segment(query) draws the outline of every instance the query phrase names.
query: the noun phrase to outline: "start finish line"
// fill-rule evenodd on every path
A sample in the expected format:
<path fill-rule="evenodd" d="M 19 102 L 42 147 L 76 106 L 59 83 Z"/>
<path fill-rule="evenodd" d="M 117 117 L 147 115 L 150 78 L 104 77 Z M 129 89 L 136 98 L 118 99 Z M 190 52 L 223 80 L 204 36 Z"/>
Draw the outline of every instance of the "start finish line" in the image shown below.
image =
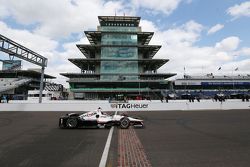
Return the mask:
<path fill-rule="evenodd" d="M 99 107 L 101 107 L 103 111 L 160 111 L 183 110 L 219 110 L 242 109 L 250 109 L 250 102 L 243 102 L 240 100 L 228 100 L 224 102 L 217 102 L 210 100 L 202 100 L 199 102 L 196 101 L 191 103 L 187 100 L 183 100 L 169 101 L 168 103 L 157 100 L 148 101 L 144 100 L 140 101 L 130 101 L 127 103 L 110 103 L 107 101 L 67 101 L 45 101 L 42 103 L 38 103 L 37 101 L 31 102 L 33 101 L 10 101 L 10 103 L 0 103 L 0 111 L 68 111 L 66 112 L 82 111 L 82 112 L 95 110 Z"/>

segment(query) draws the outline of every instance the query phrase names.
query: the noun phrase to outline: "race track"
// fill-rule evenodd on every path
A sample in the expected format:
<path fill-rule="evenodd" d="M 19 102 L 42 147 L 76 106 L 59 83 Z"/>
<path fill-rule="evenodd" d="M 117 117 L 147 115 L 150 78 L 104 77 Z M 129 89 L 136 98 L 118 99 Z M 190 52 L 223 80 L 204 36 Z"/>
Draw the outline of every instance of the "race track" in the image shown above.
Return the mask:
<path fill-rule="evenodd" d="M 113 133 L 107 161 L 107 166 L 135 166 L 174 167 L 227 167 L 244 166 L 248 167 L 250 163 L 250 110 L 228 110 L 226 111 L 186 111 L 146 112 L 133 112 L 127 113 L 131 116 L 137 116 L 145 120 L 146 129 L 136 129 L 132 128 L 124 130 L 115 127 Z M 35 166 L 38 167 L 69 167 L 67 166 L 81 167 L 85 166 L 94 167 L 99 165 L 110 129 L 75 129 L 71 130 L 58 128 L 58 118 L 64 112 L 1 112 L 0 114 L 0 167 L 16 167 L 20 166 L 31 167 Z"/>

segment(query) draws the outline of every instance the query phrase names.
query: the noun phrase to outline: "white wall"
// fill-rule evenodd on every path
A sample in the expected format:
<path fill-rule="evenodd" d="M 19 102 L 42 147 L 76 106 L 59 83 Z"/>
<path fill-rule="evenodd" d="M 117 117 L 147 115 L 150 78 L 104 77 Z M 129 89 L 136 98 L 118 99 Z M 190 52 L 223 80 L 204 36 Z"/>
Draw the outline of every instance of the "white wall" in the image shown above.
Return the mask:
<path fill-rule="evenodd" d="M 169 103 L 158 101 L 131 101 L 128 103 L 110 103 L 107 101 L 79 101 L 74 100 L 70 101 L 45 101 L 40 104 L 35 101 L 31 102 L 23 101 L 10 101 L 10 103 L 0 103 L 0 111 L 65 111 L 69 112 L 74 111 L 88 111 L 95 110 L 100 107 L 105 111 L 158 111 L 181 110 L 217 110 L 240 109 L 250 109 L 250 102 L 243 102 L 239 100 L 229 100 L 225 102 L 214 102 L 211 100 L 201 100 L 201 102 L 194 101 L 196 102 L 191 103 L 185 100 L 180 101 L 169 101 Z"/>

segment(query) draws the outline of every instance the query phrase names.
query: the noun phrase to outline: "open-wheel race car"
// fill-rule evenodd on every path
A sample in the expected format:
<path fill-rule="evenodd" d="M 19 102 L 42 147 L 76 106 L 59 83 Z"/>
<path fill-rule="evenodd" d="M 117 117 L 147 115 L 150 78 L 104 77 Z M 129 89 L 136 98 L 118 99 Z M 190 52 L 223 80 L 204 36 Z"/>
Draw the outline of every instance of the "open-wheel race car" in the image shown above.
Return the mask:
<path fill-rule="evenodd" d="M 62 128 L 86 128 L 90 127 L 103 128 L 110 128 L 113 126 L 118 126 L 123 129 L 125 129 L 129 128 L 129 126 L 139 127 L 143 128 L 144 127 L 143 120 L 137 118 L 133 118 L 125 115 L 117 115 L 119 114 L 110 115 L 101 111 L 99 109 L 96 111 L 92 111 L 81 114 L 74 113 L 70 113 L 60 117 L 59 120 L 59 127 Z"/>

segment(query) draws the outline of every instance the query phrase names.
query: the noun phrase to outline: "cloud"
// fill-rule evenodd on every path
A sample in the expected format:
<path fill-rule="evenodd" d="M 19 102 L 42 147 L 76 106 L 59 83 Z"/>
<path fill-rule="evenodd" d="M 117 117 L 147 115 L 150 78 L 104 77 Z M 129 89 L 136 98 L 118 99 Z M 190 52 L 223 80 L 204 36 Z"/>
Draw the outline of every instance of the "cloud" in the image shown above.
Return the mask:
<path fill-rule="evenodd" d="M 0 8 L 0 18 L 2 18 L 6 17 L 9 13 L 6 8 L 6 7 L 1 5 Z M 1 1 L 0 0 L 0 2 L 1 2 Z"/>
<path fill-rule="evenodd" d="M 240 55 L 249 56 L 250 56 L 250 48 L 242 48 L 239 53 Z"/>
<path fill-rule="evenodd" d="M 9 38 L 22 45 L 42 55 L 44 55 L 44 57 L 51 58 L 53 58 L 47 55 L 45 54 L 52 51 L 53 51 L 57 48 L 58 44 L 58 42 L 47 37 L 32 33 L 27 30 L 23 30 L 15 29 L 8 27 L 4 22 L 0 21 L 0 34 L 4 35 L 5 37 Z"/>
<path fill-rule="evenodd" d="M 219 50 L 226 51 L 232 51 L 237 49 L 239 45 L 240 41 L 239 37 L 231 36 L 232 37 L 228 37 L 224 39 L 220 42 L 216 43 L 215 48 Z"/>
<path fill-rule="evenodd" d="M 207 35 L 210 35 L 215 33 L 219 31 L 224 28 L 224 25 L 220 24 L 216 24 L 216 25 L 212 27 L 208 30 Z"/>
<path fill-rule="evenodd" d="M 33 32 L 42 35 L 55 38 L 64 38 L 74 33 L 79 33 L 79 30 L 86 30 L 95 28 L 98 22 L 97 17 L 99 15 L 113 15 L 117 12 L 117 15 L 122 15 L 124 11 L 127 14 L 131 14 L 123 5 L 122 1 L 115 1 L 93 0 L 70 0 L 45 0 L 39 1 L 27 0 L 23 0 L 19 3 L 15 0 L 0 0 L 1 8 L 5 9 L 4 13 L 0 12 L 0 17 L 6 17 L 8 16 L 14 18 L 19 24 L 24 25 L 34 25 Z"/>
<path fill-rule="evenodd" d="M 158 44 L 162 44 L 165 43 L 169 45 L 173 45 L 177 46 L 182 45 L 180 46 L 186 45 L 184 46 L 189 46 L 198 41 L 200 36 L 200 32 L 203 30 L 203 26 L 200 24 L 192 20 L 178 27 L 168 29 L 162 32 L 159 30 L 157 30 L 156 29 L 154 41 L 153 39 L 152 42 L 156 42 L 156 40 Z"/>
<path fill-rule="evenodd" d="M 250 17 L 250 1 L 247 1 L 240 4 L 237 4 L 233 6 L 228 8 L 226 12 L 233 17 L 235 18 L 233 19 L 236 19 L 244 16 L 249 17 Z"/>
<path fill-rule="evenodd" d="M 142 29 L 142 31 L 149 32 L 153 32 L 157 31 L 157 27 L 156 26 L 153 22 L 147 20 L 143 20 L 143 18 L 140 22 L 140 26 Z"/>
<path fill-rule="evenodd" d="M 153 10 L 153 12 L 157 11 L 160 12 L 165 13 L 163 14 L 169 15 L 174 11 L 183 0 L 153 0 L 131 0 L 133 5 L 137 8 L 143 8 Z M 190 2 L 189 0 L 188 2 Z"/>
<path fill-rule="evenodd" d="M 47 37 L 34 33 L 27 31 L 29 30 L 24 30 L 14 29 L 7 26 L 4 22 L 0 21 L 0 33 L 8 38 L 13 40 L 18 43 L 40 54 L 48 59 L 48 65 L 45 70 L 45 73 L 54 76 L 58 78 L 53 81 L 62 84 L 68 88 L 68 83 L 65 82 L 68 79 L 58 74 L 64 72 L 80 72 L 80 69 L 68 61 L 68 58 L 77 57 L 84 57 L 76 46 L 77 43 L 87 43 L 86 37 L 76 41 L 66 43 L 62 45 L 63 51 L 56 51 L 59 44 L 58 42 Z M 23 69 L 36 68 L 41 68 L 38 66 L 33 64 L 26 61 L 22 61 Z M 0 52 L 0 59 L 8 59 L 8 55 Z M 3 66 L 0 64 L 0 68 Z"/>
<path fill-rule="evenodd" d="M 79 30 L 91 30 L 95 29 L 98 23 L 97 16 L 100 15 L 120 15 L 126 14 L 127 15 L 136 15 L 137 9 L 141 8 L 144 10 L 149 10 L 152 12 L 161 12 L 167 15 L 171 14 L 178 7 L 181 2 L 186 1 L 189 3 L 192 1 L 184 0 L 170 0 L 166 1 L 162 0 L 130 0 L 129 2 L 122 0 L 118 1 L 104 0 L 55 0 L 41 0 L 37 1 L 31 0 L 22 0 L 22 2 L 18 2 L 15 0 L 0 0 L 0 18 L 13 18 L 17 23 L 21 25 L 28 26 L 32 25 L 32 32 L 41 35 L 53 38 L 54 39 L 67 38 L 74 33 L 79 33 Z"/>
<path fill-rule="evenodd" d="M 218 75 L 231 73 L 232 69 L 237 66 L 241 66 L 242 72 L 247 70 L 247 64 L 250 64 L 250 60 L 244 60 L 244 66 L 241 65 L 241 60 L 234 59 L 235 53 L 243 53 L 248 54 L 250 50 L 247 48 L 239 48 L 240 38 L 236 36 L 230 36 L 220 40 L 212 46 L 198 46 L 197 42 L 202 39 L 202 33 L 205 26 L 202 25 L 192 20 L 191 20 L 183 24 L 169 29 L 162 30 L 164 31 L 158 29 L 153 22 L 147 21 L 147 27 L 155 31 L 154 36 L 150 44 L 158 44 L 163 46 L 159 51 L 154 58 L 159 58 L 170 59 L 170 61 L 163 66 L 158 70 L 159 73 L 164 72 L 176 73 L 179 74 L 171 79 L 177 78 L 182 76 L 184 71 L 183 69 L 185 66 L 187 74 L 194 75 L 198 75 L 210 73 L 218 73 L 217 69 L 222 66 L 223 70 Z"/>

